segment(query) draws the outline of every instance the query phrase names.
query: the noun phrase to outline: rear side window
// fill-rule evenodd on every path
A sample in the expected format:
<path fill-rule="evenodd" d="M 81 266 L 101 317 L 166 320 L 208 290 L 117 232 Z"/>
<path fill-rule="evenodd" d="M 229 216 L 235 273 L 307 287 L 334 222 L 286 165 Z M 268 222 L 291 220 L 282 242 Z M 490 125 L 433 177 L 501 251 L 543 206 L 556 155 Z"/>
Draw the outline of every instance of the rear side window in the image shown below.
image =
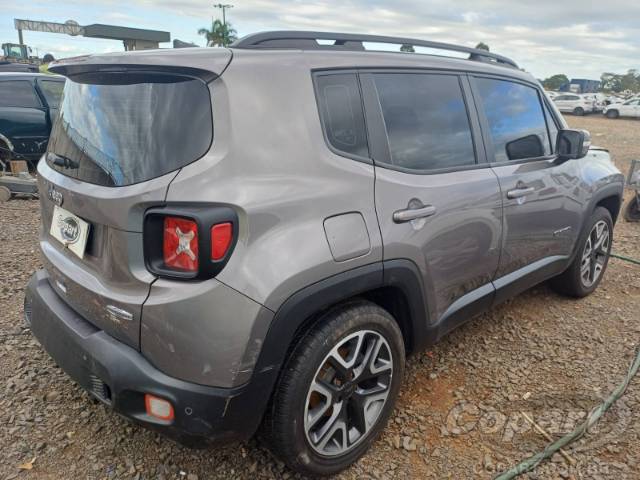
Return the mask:
<path fill-rule="evenodd" d="M 467 110 L 458 76 L 450 75 L 411 73 L 373 74 L 380 102 L 387 132 L 391 159 L 393 166 L 416 171 L 425 171 L 472 165 L 475 164 L 475 155 Z"/>
<path fill-rule="evenodd" d="M 60 81 L 46 80 L 39 80 L 38 84 L 50 108 L 58 108 L 59 106 L 64 87 L 64 82 Z"/>
<path fill-rule="evenodd" d="M 522 84 L 509 81 L 484 78 L 475 79 L 488 123 L 495 152 L 495 162 L 504 162 L 545 156 L 551 154 L 549 139 L 544 115 L 538 94 L 536 89 Z"/>
<path fill-rule="evenodd" d="M 13 80 L 9 81 L 4 81 L 0 82 L 0 107 L 24 107 L 37 108 L 41 106 L 38 98 L 34 90 L 32 85 L 29 81 L 21 80 Z"/>
<path fill-rule="evenodd" d="M 322 122 L 326 137 L 330 145 L 340 152 L 359 157 L 369 157 L 367 143 L 364 116 L 359 86 L 356 73 L 343 74 L 318 75 L 316 79 L 318 99 Z"/>
<path fill-rule="evenodd" d="M 58 119 L 53 127 L 48 147 L 47 163 L 62 174 L 87 182 L 107 186 L 123 186 L 146 181 L 176 170 L 202 157 L 211 145 L 213 132 L 211 102 L 209 90 L 205 83 L 195 78 L 167 74 L 130 72 L 90 74 L 71 77 L 66 81 Z"/>

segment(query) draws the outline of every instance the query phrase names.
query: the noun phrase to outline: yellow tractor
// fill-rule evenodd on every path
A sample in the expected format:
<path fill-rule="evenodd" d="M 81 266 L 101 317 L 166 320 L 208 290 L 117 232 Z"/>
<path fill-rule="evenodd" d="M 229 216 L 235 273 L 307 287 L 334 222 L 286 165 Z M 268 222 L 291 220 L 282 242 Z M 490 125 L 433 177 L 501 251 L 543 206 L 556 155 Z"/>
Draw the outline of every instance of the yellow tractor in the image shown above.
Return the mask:
<path fill-rule="evenodd" d="M 27 72 L 31 71 L 36 72 L 38 71 L 38 66 L 40 62 L 38 58 L 31 55 L 31 48 L 24 44 L 4 43 L 2 46 L 2 55 L 0 55 L 0 71 L 14 71 Z"/>

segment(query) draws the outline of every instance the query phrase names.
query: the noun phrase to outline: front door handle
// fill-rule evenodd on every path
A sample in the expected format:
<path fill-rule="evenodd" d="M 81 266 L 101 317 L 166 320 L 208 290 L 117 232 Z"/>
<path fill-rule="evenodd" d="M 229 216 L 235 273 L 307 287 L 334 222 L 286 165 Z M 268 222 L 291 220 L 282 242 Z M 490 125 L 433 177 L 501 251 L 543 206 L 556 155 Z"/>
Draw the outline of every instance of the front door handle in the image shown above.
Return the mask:
<path fill-rule="evenodd" d="M 403 223 L 422 218 L 433 216 L 437 211 L 435 206 L 428 205 L 417 208 L 410 208 L 397 211 L 393 213 L 393 221 L 396 223 Z"/>
<path fill-rule="evenodd" d="M 533 187 L 518 187 L 518 188 L 511 190 L 507 192 L 507 198 L 511 199 L 515 199 L 520 198 L 526 196 L 535 192 L 535 188 Z"/>

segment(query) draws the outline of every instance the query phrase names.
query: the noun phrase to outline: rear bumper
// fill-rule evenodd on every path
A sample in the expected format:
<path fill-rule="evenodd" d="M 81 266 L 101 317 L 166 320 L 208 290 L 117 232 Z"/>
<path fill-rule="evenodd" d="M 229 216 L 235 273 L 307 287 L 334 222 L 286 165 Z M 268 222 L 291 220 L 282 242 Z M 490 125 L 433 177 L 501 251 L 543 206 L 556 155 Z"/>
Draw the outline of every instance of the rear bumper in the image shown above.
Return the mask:
<path fill-rule="evenodd" d="M 118 413 L 136 422 L 165 434 L 188 446 L 202 446 L 215 441 L 245 440 L 252 436 L 259 425 L 277 374 L 275 369 L 254 374 L 251 381 L 243 386 L 230 389 L 205 386 L 187 382 L 168 376 L 155 368 L 136 350 L 115 339 L 82 318 L 66 304 L 50 286 L 46 272 L 42 270 L 35 273 L 28 285 L 25 300 L 25 311 L 33 334 L 59 366 L 84 389 Z M 145 412 L 144 393 L 149 393 L 169 400 L 174 407 L 175 417 L 173 421 L 163 421 L 150 416 Z"/>

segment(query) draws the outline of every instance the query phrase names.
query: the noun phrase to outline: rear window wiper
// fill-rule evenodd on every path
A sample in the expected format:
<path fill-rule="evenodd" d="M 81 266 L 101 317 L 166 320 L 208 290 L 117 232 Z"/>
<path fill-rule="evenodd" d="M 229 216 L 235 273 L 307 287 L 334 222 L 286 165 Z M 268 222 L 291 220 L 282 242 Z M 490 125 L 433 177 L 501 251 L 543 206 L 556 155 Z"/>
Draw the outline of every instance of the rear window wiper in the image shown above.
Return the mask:
<path fill-rule="evenodd" d="M 50 152 L 48 152 L 47 155 L 48 160 L 52 162 L 55 165 L 67 169 L 77 169 L 80 164 L 76 161 L 67 157 L 63 156 Z"/>

